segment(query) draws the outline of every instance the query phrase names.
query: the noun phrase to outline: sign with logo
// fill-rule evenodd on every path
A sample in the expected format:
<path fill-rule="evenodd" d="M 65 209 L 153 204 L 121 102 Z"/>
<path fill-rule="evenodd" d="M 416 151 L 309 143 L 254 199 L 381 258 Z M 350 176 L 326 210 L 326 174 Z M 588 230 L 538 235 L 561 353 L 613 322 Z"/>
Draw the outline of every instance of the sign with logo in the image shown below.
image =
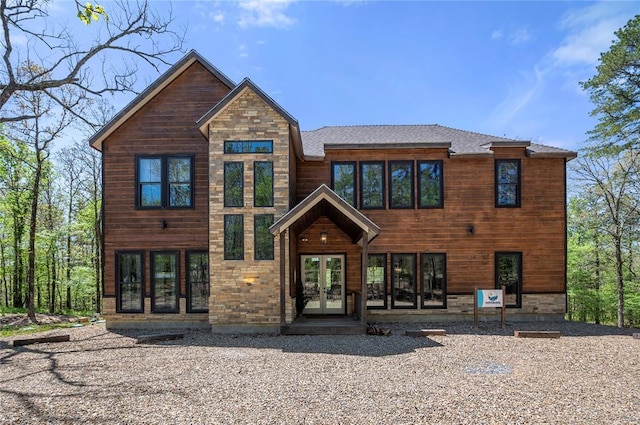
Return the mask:
<path fill-rule="evenodd" d="M 489 290 L 477 290 L 477 308 L 494 307 L 503 307 L 503 294 L 502 290 L 498 289 L 493 289 Z"/>

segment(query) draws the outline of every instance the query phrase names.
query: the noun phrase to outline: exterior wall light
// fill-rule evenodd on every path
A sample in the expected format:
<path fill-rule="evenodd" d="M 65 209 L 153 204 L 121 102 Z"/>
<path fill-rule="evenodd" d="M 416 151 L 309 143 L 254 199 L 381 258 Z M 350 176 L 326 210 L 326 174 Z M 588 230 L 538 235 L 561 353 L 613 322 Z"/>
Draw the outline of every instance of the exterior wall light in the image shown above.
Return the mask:
<path fill-rule="evenodd" d="M 326 231 L 322 231 L 324 232 L 321 232 L 320 237 L 321 243 L 324 245 L 326 245 L 328 240 L 328 235 Z"/>

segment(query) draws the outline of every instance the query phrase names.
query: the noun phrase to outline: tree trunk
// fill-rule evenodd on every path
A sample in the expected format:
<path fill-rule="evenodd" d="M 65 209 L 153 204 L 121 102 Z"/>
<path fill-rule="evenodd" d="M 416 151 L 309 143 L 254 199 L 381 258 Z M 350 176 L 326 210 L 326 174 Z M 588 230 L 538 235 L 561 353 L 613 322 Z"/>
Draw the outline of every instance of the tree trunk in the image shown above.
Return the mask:
<path fill-rule="evenodd" d="M 35 294 L 35 244 L 37 225 L 37 218 L 39 191 L 42 163 L 41 152 L 36 149 L 36 167 L 33 186 L 31 209 L 31 213 L 29 229 L 28 267 L 28 274 L 27 278 L 28 282 L 28 317 L 33 323 L 37 323 L 35 312 L 34 296 Z"/>
<path fill-rule="evenodd" d="M 601 267 L 600 256 L 599 238 L 597 232 L 595 232 L 595 264 L 596 268 L 595 273 L 595 284 L 596 298 L 595 315 L 594 320 L 596 324 L 600 324 L 600 300 L 601 296 L 600 292 L 601 284 L 601 278 L 600 265 Z"/>

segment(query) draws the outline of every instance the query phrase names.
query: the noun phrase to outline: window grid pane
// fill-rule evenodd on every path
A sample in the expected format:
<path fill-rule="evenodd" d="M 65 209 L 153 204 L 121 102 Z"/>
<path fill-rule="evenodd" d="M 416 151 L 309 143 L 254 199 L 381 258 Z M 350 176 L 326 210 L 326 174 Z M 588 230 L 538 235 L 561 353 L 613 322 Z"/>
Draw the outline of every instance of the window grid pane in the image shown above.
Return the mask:
<path fill-rule="evenodd" d="M 496 206 L 516 207 L 520 206 L 520 160 L 497 160 L 495 168 L 496 200 Z"/>
<path fill-rule="evenodd" d="M 428 308 L 446 307 L 446 283 L 445 260 L 445 254 L 421 254 L 422 285 L 422 301 L 423 307 Z"/>
<path fill-rule="evenodd" d="M 269 230 L 269 227 L 274 223 L 274 215 L 270 214 L 254 215 L 254 239 L 255 243 L 254 250 L 254 260 L 274 260 L 274 239 Z"/>
<path fill-rule="evenodd" d="M 522 253 L 496 253 L 496 289 L 500 289 L 504 284 L 506 295 L 505 305 L 508 307 L 520 307 L 521 303 L 521 289 L 522 285 L 521 276 Z"/>
<path fill-rule="evenodd" d="M 387 304 L 386 283 L 386 255 L 382 254 L 371 254 L 368 259 L 367 274 L 367 308 L 372 309 L 386 309 Z"/>
<path fill-rule="evenodd" d="M 118 254 L 117 264 L 118 262 L 118 298 L 117 302 L 118 306 L 118 311 L 125 312 L 143 312 L 143 299 L 142 258 L 142 254 Z"/>
<path fill-rule="evenodd" d="M 356 184 L 355 169 L 355 163 L 351 162 L 347 163 L 341 163 L 337 162 L 332 164 L 332 188 L 341 198 L 351 205 L 355 207 L 355 188 Z"/>
<path fill-rule="evenodd" d="M 174 312 L 178 311 L 178 283 L 177 260 L 177 254 L 166 254 L 152 253 L 153 271 L 153 276 L 152 291 L 153 295 L 152 304 L 152 312 Z"/>
<path fill-rule="evenodd" d="M 224 207 L 242 207 L 244 204 L 243 194 L 244 184 L 244 162 L 224 162 Z"/>
<path fill-rule="evenodd" d="M 416 273 L 416 254 L 392 254 L 391 264 L 392 270 L 392 308 L 417 308 Z"/>
<path fill-rule="evenodd" d="M 188 279 L 189 311 L 196 312 L 207 312 L 209 299 L 209 278 L 208 253 L 188 253 Z"/>
<path fill-rule="evenodd" d="M 360 163 L 361 169 L 361 200 L 360 207 L 364 209 L 371 208 L 384 208 L 384 162 L 369 163 L 363 162 Z"/>
<path fill-rule="evenodd" d="M 273 140 L 262 140 L 260 141 L 224 141 L 224 153 L 227 154 L 256 153 L 273 153 Z"/>
<path fill-rule="evenodd" d="M 244 242 L 243 215 L 224 215 L 224 260 L 244 260 Z"/>
<path fill-rule="evenodd" d="M 389 167 L 390 179 L 390 208 L 413 208 L 414 204 L 413 183 L 413 162 L 391 162 Z"/>
<path fill-rule="evenodd" d="M 274 204 L 273 181 L 273 162 L 254 162 L 254 206 L 259 207 L 270 207 Z"/>
<path fill-rule="evenodd" d="M 420 161 L 418 166 L 419 168 L 419 206 L 423 208 L 442 207 L 442 161 Z"/>

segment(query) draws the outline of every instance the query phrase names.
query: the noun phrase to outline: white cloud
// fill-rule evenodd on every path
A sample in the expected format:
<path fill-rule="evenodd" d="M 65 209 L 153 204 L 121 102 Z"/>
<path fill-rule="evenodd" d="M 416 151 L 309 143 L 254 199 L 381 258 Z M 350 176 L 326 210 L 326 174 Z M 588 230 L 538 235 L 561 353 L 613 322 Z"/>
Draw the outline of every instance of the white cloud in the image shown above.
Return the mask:
<path fill-rule="evenodd" d="M 494 30 L 491 35 L 491 39 L 499 39 L 503 36 L 502 31 L 498 30 Z"/>
<path fill-rule="evenodd" d="M 532 36 L 530 32 L 525 28 L 520 28 L 511 33 L 507 36 L 507 40 L 509 44 L 514 45 L 525 43 L 530 40 Z"/>
<path fill-rule="evenodd" d="M 225 19 L 225 15 L 220 11 L 215 11 L 211 13 L 210 12 L 209 16 L 213 21 L 219 24 L 223 24 Z"/>
<path fill-rule="evenodd" d="M 238 24 L 242 27 L 249 27 L 253 26 L 264 27 L 272 27 L 284 29 L 289 27 L 295 23 L 295 19 L 287 15 L 286 11 L 289 6 L 294 0 L 245 0 L 238 3 L 242 11 Z"/>
<path fill-rule="evenodd" d="M 245 44 L 240 44 L 239 47 L 239 55 L 238 53 L 239 58 L 245 58 L 249 56 L 249 53 L 247 52 L 247 48 Z"/>
<path fill-rule="evenodd" d="M 542 90 L 544 83 L 545 72 L 536 66 L 531 73 L 526 73 L 519 82 L 508 86 L 508 95 L 495 109 L 491 119 L 497 126 L 504 126 L 509 122 L 532 101 L 533 101 Z"/>
<path fill-rule="evenodd" d="M 565 67 L 580 65 L 592 66 L 597 63 L 601 52 L 608 50 L 615 37 L 614 32 L 625 24 L 630 17 L 627 9 L 616 7 L 618 3 L 606 2 L 576 10 L 566 15 L 560 24 L 560 28 L 567 31 L 567 35 L 559 47 L 552 52 L 554 66 Z"/>

